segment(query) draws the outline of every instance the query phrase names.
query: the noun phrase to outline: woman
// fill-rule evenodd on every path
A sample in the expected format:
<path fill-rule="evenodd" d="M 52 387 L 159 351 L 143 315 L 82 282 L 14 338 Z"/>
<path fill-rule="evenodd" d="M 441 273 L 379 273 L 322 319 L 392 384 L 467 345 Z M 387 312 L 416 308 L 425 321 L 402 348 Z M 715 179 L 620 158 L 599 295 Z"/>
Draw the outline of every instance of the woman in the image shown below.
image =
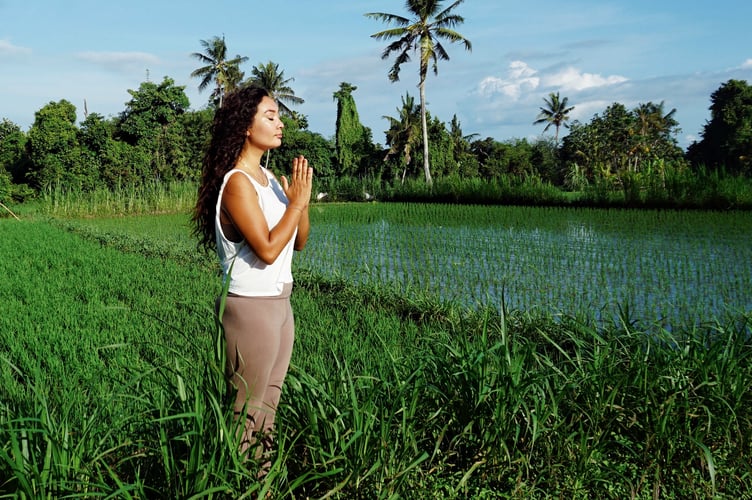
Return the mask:
<path fill-rule="evenodd" d="M 217 251 L 228 289 L 224 312 L 221 320 L 226 341 L 227 375 L 237 391 L 234 406 L 235 416 L 244 420 L 241 450 L 244 454 L 258 440 L 263 446 L 256 447 L 256 459 L 271 448 L 271 434 L 282 385 L 289 367 L 294 336 L 294 320 L 290 303 L 292 285 L 291 262 L 293 250 L 302 250 L 306 243 L 310 228 L 308 210 L 313 172 L 304 156 L 293 159 L 290 181 L 282 175 L 280 184 L 271 172 L 261 166 L 262 156 L 269 150 L 281 146 L 283 127 L 276 102 L 265 89 L 246 87 L 228 94 L 215 114 L 210 145 L 204 160 L 202 179 L 194 215 L 195 231 L 203 247 Z"/>

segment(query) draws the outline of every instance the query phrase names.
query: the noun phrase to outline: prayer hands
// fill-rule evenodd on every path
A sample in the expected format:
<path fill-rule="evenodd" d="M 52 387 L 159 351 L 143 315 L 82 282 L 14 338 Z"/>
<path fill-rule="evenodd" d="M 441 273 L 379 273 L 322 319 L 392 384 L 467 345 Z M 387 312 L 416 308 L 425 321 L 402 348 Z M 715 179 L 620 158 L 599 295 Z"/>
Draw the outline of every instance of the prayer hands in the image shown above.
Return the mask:
<path fill-rule="evenodd" d="M 281 184 L 289 202 L 289 206 L 302 211 L 308 207 L 311 196 L 312 186 L 313 168 L 308 166 L 308 160 L 302 155 L 293 159 L 292 171 L 289 183 L 286 176 L 281 176 Z"/>

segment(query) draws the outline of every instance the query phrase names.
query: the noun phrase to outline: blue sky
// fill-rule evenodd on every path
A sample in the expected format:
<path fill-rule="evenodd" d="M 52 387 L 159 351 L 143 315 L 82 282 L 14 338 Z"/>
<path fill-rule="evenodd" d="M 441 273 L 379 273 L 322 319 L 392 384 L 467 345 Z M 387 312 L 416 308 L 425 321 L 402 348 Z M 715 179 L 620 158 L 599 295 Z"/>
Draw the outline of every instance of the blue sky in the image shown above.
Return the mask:
<path fill-rule="evenodd" d="M 196 1 L 134 0 L 107 3 L 101 0 L 0 0 L 0 115 L 28 130 L 36 111 L 49 102 L 65 99 L 75 104 L 81 121 L 85 102 L 89 111 L 112 117 L 122 111 L 130 97 L 127 89 L 136 89 L 148 78 L 159 83 L 166 75 L 185 87 L 193 109 L 205 107 L 210 91 L 199 93 L 190 73 L 201 64 L 189 54 L 202 51 L 200 41 L 224 35 L 230 54 L 250 57 L 243 69 L 249 75 L 252 66 L 269 61 L 277 62 L 297 94 L 306 101 L 295 109 L 308 116 L 310 129 L 329 137 L 335 132 L 336 104 L 332 96 L 344 80 L 358 87 L 353 95 L 363 124 L 372 129 L 375 142 L 384 143 L 385 115 L 395 116 L 406 91 L 418 99 L 416 61 L 404 65 L 399 83 L 390 83 L 386 75 L 392 62 L 379 59 L 385 44 L 368 36 L 388 26 L 363 16 L 367 12 L 405 13 L 403 0 L 283 0 L 272 2 L 229 0 Z M 559 92 L 575 107 L 571 117 L 586 122 L 616 101 L 630 108 L 647 101 L 663 102 L 667 112 L 674 108 L 682 130 L 677 139 L 683 148 L 697 138 L 709 116 L 710 94 L 730 78 L 752 81 L 752 39 L 749 34 L 752 2 L 736 0 L 696 0 L 628 1 L 594 0 L 510 2 L 503 0 L 467 0 L 456 9 L 466 20 L 457 30 L 473 43 L 472 53 L 455 44 L 446 44 L 451 60 L 439 62 L 439 74 L 426 82 L 429 111 L 447 124 L 456 113 L 464 133 L 502 140 L 539 137 L 544 127 L 531 125 L 549 92 Z"/>

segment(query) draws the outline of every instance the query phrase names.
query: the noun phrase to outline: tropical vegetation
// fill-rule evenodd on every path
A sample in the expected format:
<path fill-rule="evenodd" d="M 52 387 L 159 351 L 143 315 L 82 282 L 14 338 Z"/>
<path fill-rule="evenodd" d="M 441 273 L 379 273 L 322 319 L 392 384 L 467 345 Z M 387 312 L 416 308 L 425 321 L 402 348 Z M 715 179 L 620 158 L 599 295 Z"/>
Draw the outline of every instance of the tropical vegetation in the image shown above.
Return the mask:
<path fill-rule="evenodd" d="M 429 158 L 429 138 L 427 118 L 427 106 L 425 88 L 429 65 L 432 69 L 434 74 L 438 74 L 438 60 L 449 60 L 449 55 L 440 40 L 463 44 L 467 51 L 472 49 L 472 43 L 459 33 L 453 30 L 455 26 L 464 22 L 464 18 L 452 11 L 465 0 L 457 0 L 444 9 L 442 0 L 408 0 L 405 6 L 412 18 L 400 15 L 381 12 L 369 13 L 365 16 L 397 26 L 371 35 L 376 40 L 395 40 L 383 50 L 382 59 L 388 59 L 393 52 L 397 54 L 395 61 L 389 73 L 389 79 L 393 82 L 398 81 L 402 64 L 409 62 L 411 53 L 417 53 L 419 60 L 419 78 L 420 110 L 423 148 L 423 162 L 425 179 L 428 184 L 432 183 Z"/>

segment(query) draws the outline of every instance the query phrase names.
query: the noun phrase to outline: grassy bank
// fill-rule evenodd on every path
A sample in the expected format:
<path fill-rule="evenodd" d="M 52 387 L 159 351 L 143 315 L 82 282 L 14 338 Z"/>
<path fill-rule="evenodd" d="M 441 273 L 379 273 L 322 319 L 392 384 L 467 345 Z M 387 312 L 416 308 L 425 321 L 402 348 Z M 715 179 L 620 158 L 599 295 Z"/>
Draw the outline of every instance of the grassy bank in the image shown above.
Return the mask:
<path fill-rule="evenodd" d="M 334 176 L 314 179 L 314 192 L 322 196 L 321 202 L 343 202 L 375 200 L 389 202 L 440 203 L 535 206 L 723 210 L 752 210 L 752 179 L 703 169 L 692 171 L 670 169 L 661 176 L 633 175 L 620 179 L 587 183 L 577 191 L 570 191 L 542 181 L 536 177 L 502 176 L 488 179 L 456 177 L 438 177 L 430 187 L 422 180 L 411 179 L 404 182 L 387 182 L 379 179 Z M 154 213 L 187 212 L 194 206 L 197 187 L 193 182 L 154 182 L 136 186 L 123 186 L 113 189 L 99 188 L 89 192 L 81 192 L 58 186 L 41 193 L 21 204 L 16 204 L 9 200 L 3 200 L 8 209 L 0 209 L 0 218 L 12 216 L 9 210 L 21 216 L 37 214 L 59 217 L 83 217 Z"/>
<path fill-rule="evenodd" d="M 243 498 L 268 490 L 280 498 L 743 498 L 752 488 L 752 394 L 752 319 L 744 317 L 724 325 L 712 319 L 691 331 L 646 335 L 626 322 L 600 329 L 575 316 L 553 319 L 520 311 L 489 310 L 469 311 L 416 295 L 406 299 L 383 287 L 360 287 L 299 272 L 293 299 L 299 333 L 279 418 L 278 452 L 267 483 L 256 483 L 254 465 L 238 461 L 221 369 L 222 358 L 210 305 L 219 287 L 212 262 L 172 253 L 170 246 L 141 236 L 78 235 L 44 221 L 0 221 L 0 274 L 7 278 L 0 299 L 0 497 Z"/>

